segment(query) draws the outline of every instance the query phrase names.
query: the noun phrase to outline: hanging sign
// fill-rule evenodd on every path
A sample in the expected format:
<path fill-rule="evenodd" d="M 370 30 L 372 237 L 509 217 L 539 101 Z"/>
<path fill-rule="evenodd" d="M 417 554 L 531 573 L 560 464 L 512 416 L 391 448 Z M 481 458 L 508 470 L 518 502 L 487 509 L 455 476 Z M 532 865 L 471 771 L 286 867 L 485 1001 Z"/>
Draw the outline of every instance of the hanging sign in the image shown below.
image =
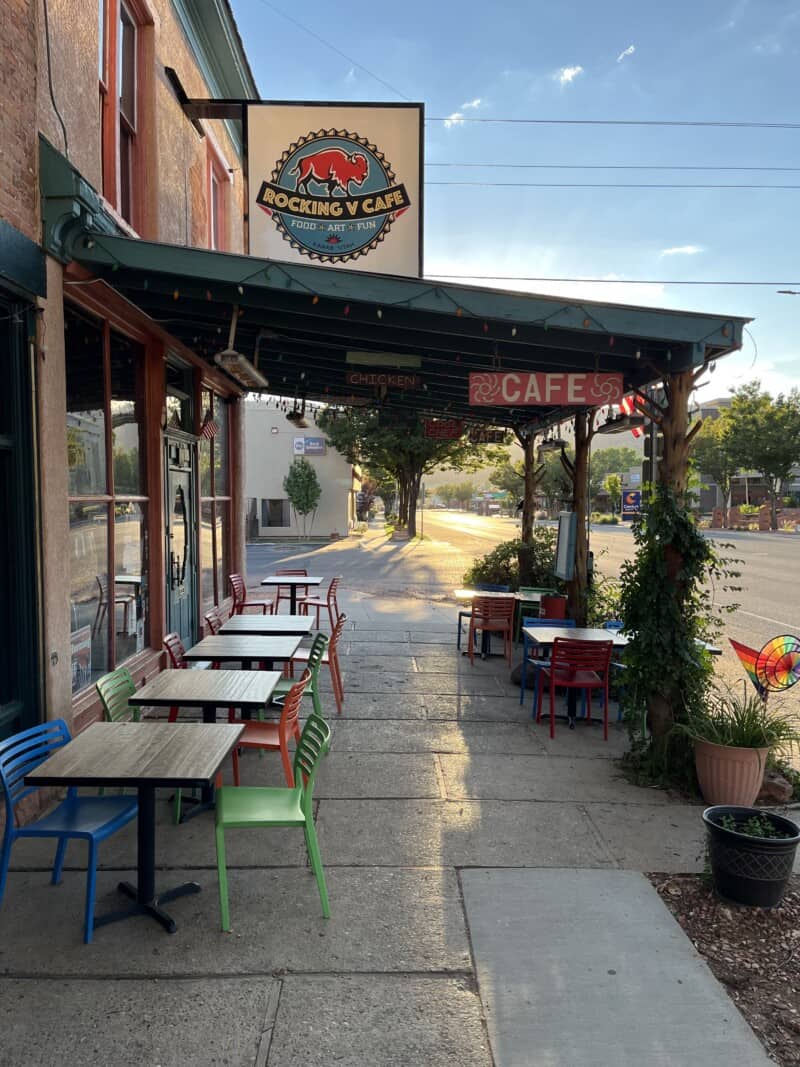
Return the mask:
<path fill-rule="evenodd" d="M 346 384 L 356 386 L 381 386 L 406 390 L 420 388 L 421 380 L 419 375 L 396 372 L 348 372 L 345 377 Z"/>
<path fill-rule="evenodd" d="M 462 421 L 457 419 L 443 420 L 433 420 L 427 419 L 424 423 L 424 429 L 425 437 L 442 440 L 456 440 L 460 438 L 464 431 L 464 425 Z"/>
<path fill-rule="evenodd" d="M 504 444 L 506 437 L 506 431 L 499 429 L 495 429 L 480 427 L 471 427 L 468 436 L 470 443 L 477 444 Z"/>
<path fill-rule="evenodd" d="M 422 274 L 422 137 L 424 113 L 423 104 L 289 104 L 264 102 L 247 104 L 250 255 L 298 263 L 312 260 L 338 267 L 416 277 Z"/>
<path fill-rule="evenodd" d="M 555 406 L 568 405 L 594 407 L 619 402 L 623 394 L 623 374 L 611 373 L 541 372 L 533 373 L 504 372 L 470 373 L 469 378 L 469 403 L 473 406 L 505 406 L 510 407 L 533 406 Z"/>

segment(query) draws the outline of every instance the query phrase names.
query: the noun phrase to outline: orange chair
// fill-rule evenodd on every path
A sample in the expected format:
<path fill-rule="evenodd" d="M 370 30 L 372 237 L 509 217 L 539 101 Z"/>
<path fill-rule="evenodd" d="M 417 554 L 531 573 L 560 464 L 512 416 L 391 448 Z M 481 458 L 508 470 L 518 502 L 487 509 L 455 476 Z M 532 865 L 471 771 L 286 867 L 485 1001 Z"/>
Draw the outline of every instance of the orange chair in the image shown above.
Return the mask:
<path fill-rule="evenodd" d="M 274 613 L 278 613 L 280 609 L 280 604 L 281 600 L 291 601 L 290 591 L 288 587 L 278 586 L 274 609 Z M 299 577 L 304 576 L 308 576 L 308 570 L 303 568 L 298 569 L 275 569 L 275 575 L 295 576 Z M 297 585 L 297 597 L 302 599 L 308 597 L 309 593 L 309 586 Z"/>
<path fill-rule="evenodd" d="M 338 656 L 338 643 L 342 633 L 347 616 L 343 613 L 339 617 L 322 658 L 321 662 L 328 665 L 331 673 L 331 680 L 337 707 L 337 711 L 341 716 L 344 694 L 340 666 Z M 308 648 L 299 648 L 289 662 L 288 666 L 291 673 L 295 664 L 307 663 L 312 650 Z"/>
<path fill-rule="evenodd" d="M 337 576 L 330 580 L 325 599 L 305 596 L 297 600 L 303 614 L 308 614 L 308 608 L 313 607 L 316 611 L 315 629 L 319 629 L 320 623 L 320 612 L 322 608 L 327 608 L 330 620 L 331 630 L 333 631 L 340 616 L 337 598 L 337 592 L 341 577 Z"/>
<path fill-rule="evenodd" d="M 241 615 L 246 608 L 255 608 L 261 610 L 262 614 L 273 614 L 273 600 L 261 600 L 255 601 L 247 599 L 247 593 L 243 577 L 239 574 L 230 574 L 229 579 L 233 600 L 231 615 Z"/>
<path fill-rule="evenodd" d="M 475 635 L 478 630 L 482 632 L 482 640 L 492 633 L 502 634 L 504 643 L 504 652 L 510 667 L 512 663 L 513 629 L 516 601 L 514 597 L 494 596 L 496 597 L 475 597 L 469 624 L 468 643 L 470 663 L 474 666 Z"/>
<path fill-rule="evenodd" d="M 585 691 L 587 723 L 591 721 L 591 693 L 593 689 L 602 689 L 604 697 L 604 740 L 608 741 L 608 710 L 610 665 L 613 641 L 590 641 L 557 637 L 554 641 L 550 665 L 539 669 L 536 694 L 537 708 L 536 722 L 541 720 L 543 680 L 546 676 L 549 681 L 550 703 L 550 737 L 555 738 L 555 692 L 557 686 Z"/>
<path fill-rule="evenodd" d="M 239 749 L 253 748 L 264 750 L 279 750 L 288 787 L 293 789 L 295 785 L 292 762 L 289 750 L 289 740 L 293 737 L 296 745 L 299 740 L 301 733 L 298 717 L 303 695 L 311 675 L 310 670 L 305 670 L 301 678 L 286 694 L 279 722 L 269 722 L 232 718 L 228 721 L 243 726 L 244 730 L 232 752 L 234 786 L 240 786 Z"/>

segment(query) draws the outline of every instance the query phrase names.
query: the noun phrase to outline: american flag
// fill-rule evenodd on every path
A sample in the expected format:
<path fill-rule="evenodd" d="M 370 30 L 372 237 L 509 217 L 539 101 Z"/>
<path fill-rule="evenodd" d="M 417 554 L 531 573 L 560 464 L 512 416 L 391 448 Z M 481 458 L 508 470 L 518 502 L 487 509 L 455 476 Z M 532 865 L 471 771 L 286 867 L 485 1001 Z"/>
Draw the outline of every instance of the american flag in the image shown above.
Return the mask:
<path fill-rule="evenodd" d="M 629 416 L 638 413 L 635 406 L 634 396 L 630 394 L 627 396 L 623 397 L 620 403 L 621 410 L 624 414 Z M 632 435 L 636 438 L 642 436 L 643 431 L 641 427 L 635 426 L 631 428 Z"/>
<path fill-rule="evenodd" d="M 214 438 L 220 430 L 220 426 L 213 418 L 211 411 L 210 410 L 206 412 L 201 429 L 200 433 L 203 438 L 210 440 Z"/>

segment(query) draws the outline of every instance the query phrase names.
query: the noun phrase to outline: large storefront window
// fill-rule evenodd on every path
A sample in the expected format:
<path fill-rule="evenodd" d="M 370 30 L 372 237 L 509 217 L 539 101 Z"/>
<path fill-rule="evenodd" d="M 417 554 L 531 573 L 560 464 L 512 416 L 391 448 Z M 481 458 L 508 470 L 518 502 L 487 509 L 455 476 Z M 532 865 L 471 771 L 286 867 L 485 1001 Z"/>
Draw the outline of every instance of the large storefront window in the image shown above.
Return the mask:
<path fill-rule="evenodd" d="M 65 307 L 65 337 L 69 487 L 69 570 L 72 648 L 72 692 L 86 688 L 105 672 L 145 648 L 148 597 L 147 502 L 142 448 L 144 419 L 143 388 L 144 351 L 142 346 L 83 312 Z"/>
<path fill-rule="evenodd" d="M 228 575 L 230 571 L 230 470 L 229 425 L 227 405 L 223 399 L 208 390 L 202 390 L 203 423 L 206 430 L 200 440 L 201 534 L 200 539 L 201 563 L 201 590 L 204 605 L 221 603 L 228 593 Z"/>

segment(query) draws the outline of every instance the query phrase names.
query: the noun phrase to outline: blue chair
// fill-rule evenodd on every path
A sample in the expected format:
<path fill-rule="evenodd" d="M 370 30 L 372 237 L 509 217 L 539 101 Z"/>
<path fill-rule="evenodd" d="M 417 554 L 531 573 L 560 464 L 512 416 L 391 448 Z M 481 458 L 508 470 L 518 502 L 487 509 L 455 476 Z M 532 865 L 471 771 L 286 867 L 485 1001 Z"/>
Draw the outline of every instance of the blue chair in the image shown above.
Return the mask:
<path fill-rule="evenodd" d="M 506 593 L 510 592 L 510 586 L 506 585 L 486 583 L 478 583 L 474 586 L 475 592 L 495 592 Z M 463 610 L 458 612 L 457 650 L 461 650 L 462 626 L 462 619 L 469 619 L 472 614 L 472 607 L 470 606 L 469 610 Z"/>
<path fill-rule="evenodd" d="M 620 620 L 607 620 L 602 624 L 602 628 L 611 631 L 618 632 L 624 629 L 624 622 Z"/>
<path fill-rule="evenodd" d="M 550 667 L 550 659 L 529 657 L 529 650 L 533 643 L 526 633 L 524 635 L 524 628 L 541 628 L 553 626 L 575 628 L 575 620 L 569 619 L 550 619 L 535 617 L 522 619 L 523 637 L 523 655 L 520 684 L 520 706 L 523 702 L 526 686 L 526 674 L 528 662 L 534 669 L 533 680 L 534 703 L 535 698 L 538 670 L 543 667 Z"/>
<path fill-rule="evenodd" d="M 14 810 L 19 801 L 38 790 L 37 786 L 25 786 L 23 778 L 71 740 L 66 723 L 59 718 L 23 731 L 0 743 L 0 776 L 5 804 L 6 822 L 0 860 L 0 904 L 4 896 L 12 844 L 18 838 L 54 838 L 58 840 L 51 880 L 52 884 L 60 884 L 67 844 L 71 838 L 86 840 L 88 844 L 87 884 L 85 910 L 84 943 L 92 942 L 98 844 L 137 817 L 138 808 L 136 798 L 122 796 L 106 797 L 79 797 L 74 786 L 68 789 L 66 798 L 51 811 L 32 823 L 19 828 L 15 826 Z"/>

